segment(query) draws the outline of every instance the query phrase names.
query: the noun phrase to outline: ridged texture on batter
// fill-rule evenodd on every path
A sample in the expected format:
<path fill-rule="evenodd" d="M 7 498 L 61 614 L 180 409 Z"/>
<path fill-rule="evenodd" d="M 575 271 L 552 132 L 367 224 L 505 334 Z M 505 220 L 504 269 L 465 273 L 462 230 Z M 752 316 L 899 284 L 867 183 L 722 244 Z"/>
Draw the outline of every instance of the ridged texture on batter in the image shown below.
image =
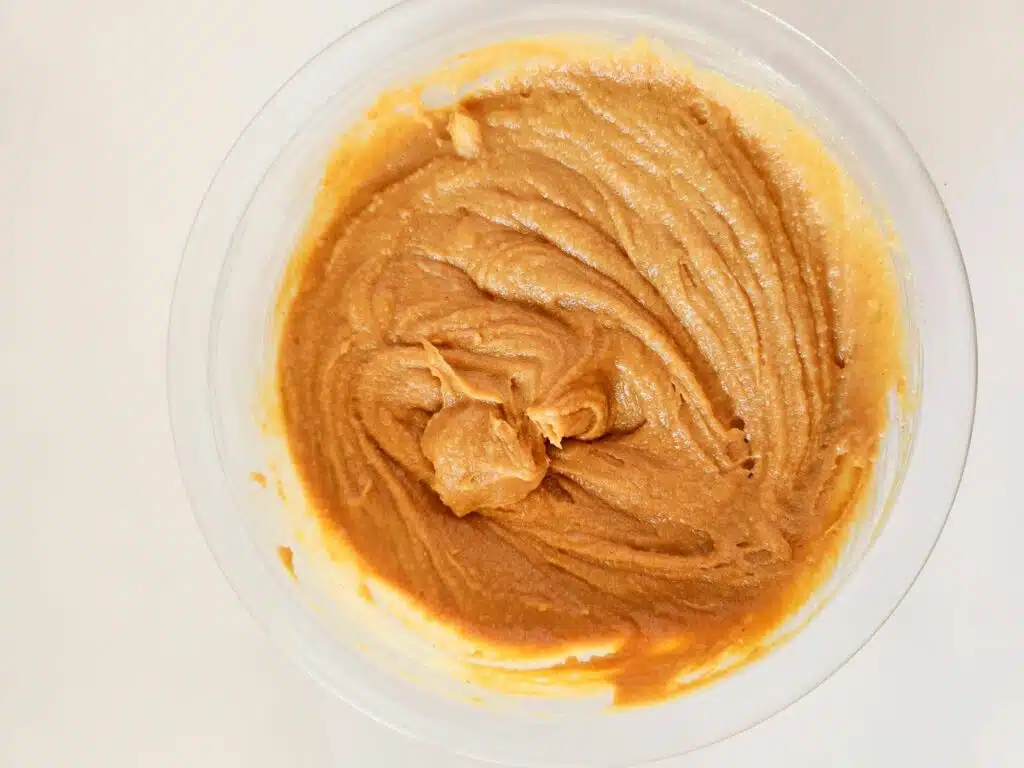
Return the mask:
<path fill-rule="evenodd" d="M 741 120 L 684 76 L 650 67 L 573 65 L 542 69 L 472 93 L 452 108 L 398 110 L 387 125 L 344 142 L 324 183 L 332 209 L 319 215 L 327 224 L 301 258 L 282 333 L 278 366 L 279 389 L 289 447 L 306 488 L 331 533 L 341 535 L 365 566 L 437 617 L 476 637 L 524 650 L 603 640 L 624 644 L 610 677 L 625 686 L 631 663 L 667 639 L 674 652 L 671 672 L 766 627 L 787 608 L 792 587 L 821 563 L 868 482 L 886 417 L 885 398 L 898 372 L 897 313 L 883 240 L 851 199 L 847 219 L 828 217 L 809 195 L 803 171 L 848 183 L 816 141 L 806 138 L 806 155 L 794 159 L 745 129 Z"/>

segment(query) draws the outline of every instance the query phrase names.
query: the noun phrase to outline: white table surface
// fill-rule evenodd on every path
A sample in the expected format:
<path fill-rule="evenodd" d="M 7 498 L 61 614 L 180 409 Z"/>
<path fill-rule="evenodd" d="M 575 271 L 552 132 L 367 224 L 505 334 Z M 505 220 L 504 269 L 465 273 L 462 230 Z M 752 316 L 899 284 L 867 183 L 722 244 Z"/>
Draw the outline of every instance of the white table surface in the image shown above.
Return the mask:
<path fill-rule="evenodd" d="M 254 111 L 311 53 L 387 3 L 376 0 L 0 0 L 0 480 L 4 494 L 0 554 L 0 765 L 101 767 L 466 766 L 475 764 L 395 735 L 322 692 L 258 631 L 221 576 L 199 535 L 177 474 L 165 406 L 164 341 L 173 280 L 191 218 L 218 163 Z M 958 501 L 932 560 L 900 609 L 866 649 L 822 687 L 770 721 L 715 747 L 664 764 L 675 766 L 1001 766 L 1024 765 L 1024 526 L 1021 455 L 1024 330 L 1024 53 L 1024 0 L 765 0 L 765 5 L 824 44 L 857 74 L 901 123 L 939 183 L 961 239 L 976 301 L 980 349 L 980 386 L 974 445 Z"/>

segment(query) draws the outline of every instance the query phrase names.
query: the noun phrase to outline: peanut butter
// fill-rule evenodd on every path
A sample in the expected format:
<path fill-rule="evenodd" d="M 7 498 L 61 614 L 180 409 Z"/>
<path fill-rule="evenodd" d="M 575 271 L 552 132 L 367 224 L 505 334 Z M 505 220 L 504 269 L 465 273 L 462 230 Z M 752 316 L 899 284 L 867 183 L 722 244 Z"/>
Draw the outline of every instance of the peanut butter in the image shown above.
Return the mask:
<path fill-rule="evenodd" d="M 848 178 L 817 140 L 787 114 L 784 130 L 758 130 L 774 107 L 748 109 L 665 62 L 613 56 L 598 62 L 569 55 L 562 61 L 525 67 L 434 109 L 393 98 L 343 139 L 324 180 L 311 234 L 295 259 L 280 341 L 277 374 L 285 430 L 295 465 L 328 535 L 341 536 L 366 569 L 437 618 L 472 637 L 524 652 L 608 641 L 620 650 L 596 661 L 623 702 L 667 694 L 680 671 L 763 634 L 800 603 L 863 499 L 887 419 L 887 397 L 900 378 L 899 314 L 886 241 Z"/>

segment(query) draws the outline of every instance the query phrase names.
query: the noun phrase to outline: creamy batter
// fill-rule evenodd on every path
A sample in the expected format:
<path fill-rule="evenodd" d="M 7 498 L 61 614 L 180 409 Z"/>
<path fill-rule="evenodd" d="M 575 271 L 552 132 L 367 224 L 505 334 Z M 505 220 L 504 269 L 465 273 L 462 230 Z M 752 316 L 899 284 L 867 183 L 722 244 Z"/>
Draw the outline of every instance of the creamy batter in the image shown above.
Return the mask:
<path fill-rule="evenodd" d="M 339 535 L 364 566 L 438 619 L 473 637 L 522 652 L 610 641 L 621 650 L 598 663 L 623 701 L 658 694 L 681 669 L 764 634 L 803 598 L 863 496 L 886 422 L 886 397 L 900 377 L 899 315 L 885 241 L 847 178 L 816 140 L 787 115 L 781 142 L 759 135 L 754 112 L 655 58 L 608 57 L 599 63 L 569 54 L 560 61 L 529 67 L 434 110 L 392 94 L 366 125 L 345 137 L 328 171 L 309 239 L 296 257 L 285 303 L 277 372 L 285 431 L 297 470 L 329 536 Z"/>

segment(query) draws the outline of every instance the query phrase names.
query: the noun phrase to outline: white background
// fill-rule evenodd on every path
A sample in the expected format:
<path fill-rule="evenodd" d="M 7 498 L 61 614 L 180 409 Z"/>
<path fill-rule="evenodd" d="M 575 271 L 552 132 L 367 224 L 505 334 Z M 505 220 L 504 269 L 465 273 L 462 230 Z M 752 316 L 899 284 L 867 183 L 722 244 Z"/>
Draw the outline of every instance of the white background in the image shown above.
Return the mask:
<path fill-rule="evenodd" d="M 178 478 L 166 414 L 164 371 L 165 330 L 175 271 L 191 219 L 216 166 L 250 117 L 281 82 L 319 48 L 387 3 L 374 0 L 0 0 L 0 585 L 0 764 L 7 766 L 197 767 L 466 766 L 474 764 L 392 734 L 324 693 L 261 635 L 221 577 L 199 534 Z M 1024 0 L 764 0 L 763 4 L 820 41 L 853 70 L 899 121 L 925 159 L 952 213 L 973 285 L 979 330 L 980 386 L 974 445 L 959 498 L 932 560 L 900 609 L 865 650 L 821 688 L 768 722 L 724 743 L 667 764 L 674 766 L 999 766 L 1024 765 L 1024 468 L 1021 461 L 1024 310 Z"/>

